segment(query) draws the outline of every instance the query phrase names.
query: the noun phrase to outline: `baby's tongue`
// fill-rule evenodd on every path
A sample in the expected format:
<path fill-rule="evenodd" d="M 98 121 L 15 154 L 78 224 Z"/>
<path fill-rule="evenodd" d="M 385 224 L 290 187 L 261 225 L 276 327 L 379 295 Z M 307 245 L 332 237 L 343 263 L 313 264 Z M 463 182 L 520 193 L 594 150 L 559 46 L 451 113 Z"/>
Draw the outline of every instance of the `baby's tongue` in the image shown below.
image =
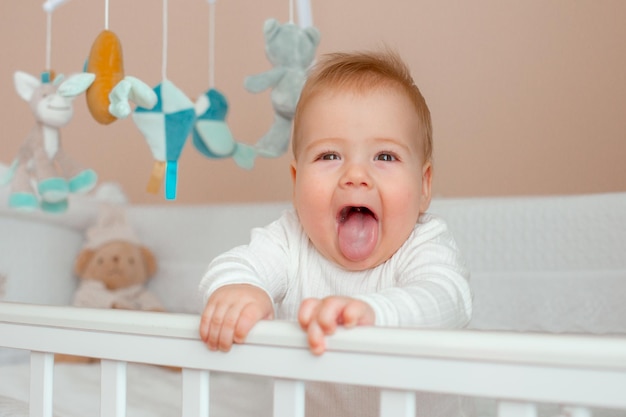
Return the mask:
<path fill-rule="evenodd" d="M 373 251 L 377 242 L 378 234 L 378 223 L 372 214 L 367 210 L 358 211 L 353 209 L 347 212 L 339 224 L 338 232 L 339 246 L 342 253 L 346 258 L 352 261 L 359 261 L 367 258 Z"/>

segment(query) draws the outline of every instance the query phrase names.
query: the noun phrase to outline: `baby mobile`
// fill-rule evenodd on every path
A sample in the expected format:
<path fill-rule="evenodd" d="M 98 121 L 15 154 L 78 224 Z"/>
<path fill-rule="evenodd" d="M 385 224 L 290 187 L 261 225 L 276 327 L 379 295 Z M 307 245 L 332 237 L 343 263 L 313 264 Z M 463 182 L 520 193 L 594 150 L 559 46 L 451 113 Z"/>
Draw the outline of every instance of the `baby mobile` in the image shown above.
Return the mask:
<path fill-rule="evenodd" d="M 109 0 L 105 0 L 105 26 L 93 43 L 83 71 L 63 82 L 50 71 L 43 73 L 41 82 L 16 75 L 16 87 L 21 97 L 28 101 L 42 100 L 42 94 L 33 92 L 42 86 L 53 89 L 58 100 L 65 100 L 69 105 L 69 112 L 61 123 L 55 121 L 56 129 L 68 122 L 72 115 L 70 99 L 85 92 L 88 111 L 97 122 L 106 125 L 130 115 L 138 129 L 145 138 L 155 160 L 147 187 L 148 192 L 156 194 L 164 182 L 165 199 L 171 200 L 176 198 L 179 159 L 188 137 L 192 134 L 194 147 L 207 158 L 232 158 L 237 165 L 245 169 L 252 169 L 257 156 L 272 158 L 280 156 L 288 149 L 293 115 L 308 69 L 313 62 L 320 37 L 319 31 L 311 25 L 310 5 L 308 0 L 299 0 L 300 26 L 293 22 L 293 0 L 289 0 L 290 22 L 281 25 L 276 19 L 269 19 L 264 23 L 265 51 L 272 68 L 267 71 L 247 77 L 243 84 L 248 92 L 258 93 L 271 88 L 271 102 L 274 112 L 274 122 L 268 131 L 253 146 L 235 141 L 226 121 L 228 110 L 227 98 L 215 87 L 215 0 L 209 0 L 209 89 L 193 103 L 167 76 L 168 0 L 163 1 L 162 81 L 152 89 L 139 79 L 125 74 L 120 40 L 109 28 Z M 89 191 L 95 185 L 97 177 L 93 171 L 79 169 L 61 152 L 57 134 L 56 149 L 44 149 L 43 130 L 46 120 L 42 115 L 35 114 L 38 123 L 34 133 L 28 139 L 9 172 L 15 179 L 9 205 L 19 208 L 34 208 L 40 206 L 43 210 L 62 211 L 67 207 L 66 198 L 67 192 Z M 48 0 L 44 6 L 50 17 L 53 9 L 68 0 Z M 37 191 L 28 188 L 34 177 L 39 182 Z M 62 168 L 63 177 L 52 171 L 51 164 Z M 136 104 L 134 112 L 130 106 L 130 101 Z"/>
<path fill-rule="evenodd" d="M 15 159 L 4 178 L 0 178 L 0 186 L 10 183 L 11 187 L 8 202 L 9 207 L 25 210 L 41 209 L 48 212 L 64 212 L 68 206 L 68 194 L 73 193 L 82 193 L 91 190 L 97 182 L 97 174 L 92 170 L 83 168 L 66 154 L 62 147 L 60 129 L 72 120 L 73 112 L 72 99 L 86 89 L 76 86 L 64 92 L 64 87 L 69 80 L 63 82 L 63 75 L 56 75 L 51 68 L 51 58 L 52 14 L 55 9 L 68 0 L 47 0 L 43 7 L 47 14 L 46 49 L 46 69 L 39 78 L 22 71 L 14 72 L 14 82 L 18 95 L 29 104 L 36 122 L 34 127 L 21 146 Z"/>
<path fill-rule="evenodd" d="M 209 90 L 196 100 L 195 107 L 197 119 L 194 125 L 193 134 L 193 144 L 198 151 L 208 158 L 221 158 L 232 157 L 236 164 L 245 169 L 253 169 L 256 153 L 254 148 L 246 144 L 235 141 L 225 120 L 228 110 L 228 103 L 226 97 L 215 88 L 215 23 L 215 0 L 208 0 L 209 6 Z"/>
<path fill-rule="evenodd" d="M 320 36 L 319 31 L 313 27 L 302 28 L 293 23 L 293 0 L 290 0 L 290 22 L 281 26 L 275 18 L 265 22 L 266 55 L 274 67 L 268 71 L 248 78 L 245 82 L 246 89 L 251 92 L 260 92 L 272 87 L 272 104 L 275 111 L 275 121 L 269 132 L 260 139 L 254 147 L 235 141 L 226 122 L 228 104 L 225 96 L 215 88 L 214 76 L 215 62 L 215 0 L 209 0 L 209 88 L 193 105 L 183 92 L 167 79 L 167 0 L 163 0 L 163 44 L 162 81 L 154 90 L 158 98 L 158 104 L 150 109 L 137 107 L 133 115 L 135 123 L 146 139 L 152 151 L 155 161 L 147 189 L 155 194 L 164 180 L 166 199 L 175 199 L 178 170 L 178 161 L 188 135 L 192 131 L 194 147 L 208 158 L 222 158 L 231 157 L 241 168 L 252 169 L 257 154 L 264 157 L 278 157 L 288 149 L 291 124 L 297 101 L 306 77 L 306 72 L 313 61 Z"/>

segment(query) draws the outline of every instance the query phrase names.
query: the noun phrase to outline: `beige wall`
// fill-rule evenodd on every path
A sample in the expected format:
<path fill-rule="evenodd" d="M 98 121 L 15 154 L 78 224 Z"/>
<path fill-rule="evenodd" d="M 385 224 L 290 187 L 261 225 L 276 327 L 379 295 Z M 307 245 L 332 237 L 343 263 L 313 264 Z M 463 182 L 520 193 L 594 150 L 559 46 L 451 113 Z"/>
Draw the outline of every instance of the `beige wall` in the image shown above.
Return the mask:
<path fill-rule="evenodd" d="M 432 110 L 435 133 L 435 194 L 439 196 L 463 196 L 576 193 L 626 191 L 626 0 L 529 0 L 519 1 L 483 0 L 464 1 L 400 0 L 312 0 L 314 20 L 323 37 L 318 52 L 375 48 L 385 43 L 397 49 L 408 63 Z M 263 51 L 262 24 L 267 17 L 288 20 L 288 0 L 219 0 L 217 6 L 216 86 L 230 99 L 229 126 L 238 139 L 252 144 L 270 126 L 272 117 L 268 94 L 251 95 L 243 89 L 243 78 L 270 68 Z M 40 1 L 1 0 L 0 5 L 0 90 L 3 98 L 0 107 L 0 162 L 9 163 L 34 122 L 26 104 L 16 95 L 11 76 L 16 69 L 38 74 L 45 65 L 45 16 Z M 76 99 L 73 122 L 62 130 L 66 151 L 98 172 L 103 180 L 120 182 L 134 203 L 163 203 L 162 193 L 153 196 L 144 191 L 153 162 L 149 149 L 130 118 L 105 126 L 97 124 L 87 112 L 83 96 Z M 290 199 L 289 155 L 273 160 L 258 159 L 253 171 L 243 171 L 230 160 L 209 160 L 197 152 L 188 140 L 180 161 L 178 203 L 280 200 Z M 169 0 L 168 77 L 193 100 L 208 88 L 208 6 L 205 0 Z M 161 0 L 110 0 L 110 29 L 117 33 L 123 44 L 126 74 L 136 76 L 153 86 L 161 81 Z M 104 26 L 104 0 L 72 0 L 53 13 L 52 66 L 60 73 L 80 71 L 93 40 Z"/>

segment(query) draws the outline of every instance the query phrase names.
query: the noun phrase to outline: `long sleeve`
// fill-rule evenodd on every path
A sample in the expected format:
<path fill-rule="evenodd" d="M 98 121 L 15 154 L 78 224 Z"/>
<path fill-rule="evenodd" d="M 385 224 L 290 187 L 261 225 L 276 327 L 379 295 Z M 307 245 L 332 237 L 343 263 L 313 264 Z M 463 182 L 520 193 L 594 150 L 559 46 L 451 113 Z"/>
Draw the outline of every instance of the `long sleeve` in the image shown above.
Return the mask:
<path fill-rule="evenodd" d="M 423 215 L 418 225 L 409 239 L 394 256 L 388 265 L 383 266 L 384 274 L 394 274 L 394 284 L 375 292 L 357 296 L 372 306 L 376 314 L 376 325 L 391 326 L 413 326 L 437 328 L 463 328 L 471 318 L 472 304 L 468 270 L 451 233 L 441 219 L 428 215 Z"/>

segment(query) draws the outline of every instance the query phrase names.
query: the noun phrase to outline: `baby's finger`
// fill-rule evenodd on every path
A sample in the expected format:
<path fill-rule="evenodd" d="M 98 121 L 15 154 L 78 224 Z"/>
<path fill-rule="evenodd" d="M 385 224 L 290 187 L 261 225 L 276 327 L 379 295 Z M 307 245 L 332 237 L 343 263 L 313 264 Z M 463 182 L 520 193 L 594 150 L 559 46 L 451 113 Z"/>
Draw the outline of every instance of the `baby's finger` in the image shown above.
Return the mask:
<path fill-rule="evenodd" d="M 342 314 L 343 320 L 343 325 L 346 327 L 353 327 L 357 325 L 365 312 L 365 306 L 362 302 L 353 301 L 346 305 L 344 309 Z"/>
<path fill-rule="evenodd" d="M 223 319 L 221 324 L 221 328 L 219 334 L 218 344 L 218 348 L 220 351 L 227 352 L 231 349 L 233 342 L 235 326 L 236 327 L 240 312 L 240 307 L 236 304 L 231 306 L 226 312 Z"/>
<path fill-rule="evenodd" d="M 330 335 L 334 333 L 338 324 L 343 324 L 343 318 L 342 314 L 346 301 L 340 298 L 330 297 L 323 300 L 321 305 L 317 312 L 316 320 L 321 328 L 321 329 L 326 335 Z"/>
<path fill-rule="evenodd" d="M 302 301 L 298 314 L 298 320 L 302 328 L 306 330 L 311 322 L 313 315 L 319 304 L 321 300 L 314 298 L 309 298 Z"/>
<path fill-rule="evenodd" d="M 211 318 L 214 310 L 214 306 L 212 304 L 208 304 L 202 314 L 199 329 L 201 340 L 205 343 L 207 343 L 209 333 L 210 323 Z"/>
<path fill-rule="evenodd" d="M 311 352 L 316 355 L 320 355 L 324 352 L 326 347 L 325 342 L 325 337 L 323 332 L 316 321 L 312 321 L 309 325 L 307 331 L 307 337 Z"/>
<path fill-rule="evenodd" d="M 243 343 L 249 332 L 256 323 L 262 319 L 264 319 L 264 313 L 257 305 L 250 303 L 243 307 L 240 314 L 234 329 L 233 340 L 236 343 Z"/>
<path fill-rule="evenodd" d="M 210 350 L 214 351 L 218 349 L 219 344 L 220 334 L 222 329 L 224 317 L 229 307 L 230 306 L 221 304 L 221 305 L 216 306 L 211 317 L 209 321 L 209 328 L 208 335 L 206 343 Z"/>

